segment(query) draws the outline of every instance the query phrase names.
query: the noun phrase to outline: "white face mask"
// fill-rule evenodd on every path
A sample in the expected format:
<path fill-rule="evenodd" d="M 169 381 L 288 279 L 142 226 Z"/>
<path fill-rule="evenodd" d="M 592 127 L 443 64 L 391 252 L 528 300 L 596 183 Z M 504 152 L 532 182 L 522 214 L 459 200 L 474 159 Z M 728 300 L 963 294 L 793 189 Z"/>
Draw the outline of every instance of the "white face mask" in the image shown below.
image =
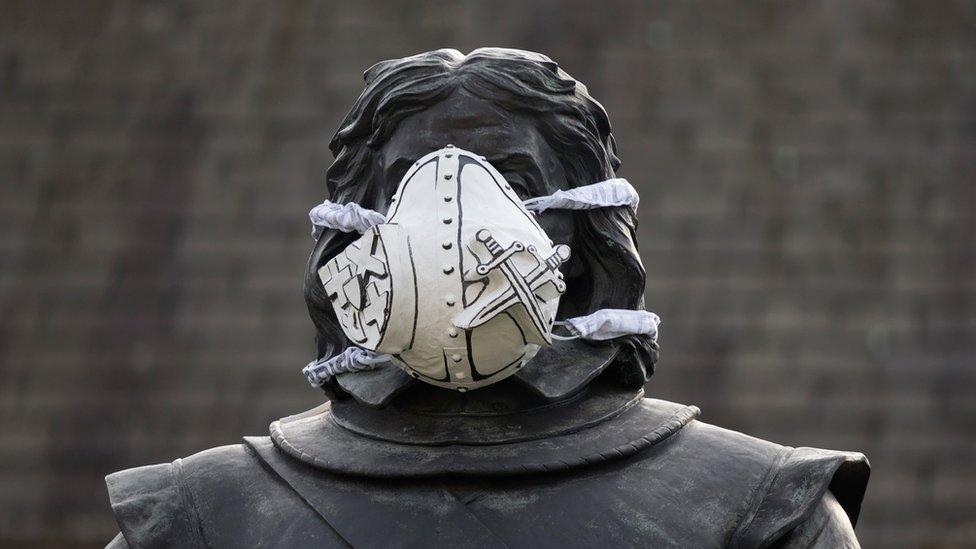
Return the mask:
<path fill-rule="evenodd" d="M 567 289 L 559 268 L 570 256 L 569 246 L 553 244 L 527 207 L 539 211 L 549 208 L 585 209 L 614 206 L 637 207 L 637 193 L 624 179 L 614 179 L 522 202 L 501 174 L 479 155 L 449 145 L 418 160 L 402 178 L 387 216 L 354 204 L 337 205 L 327 201 L 310 211 L 316 238 L 325 227 L 364 234 L 327 263 L 318 272 L 344 333 L 356 345 L 335 357 L 310 363 L 303 371 L 314 386 L 339 373 L 372 368 L 388 359 L 412 376 L 435 385 L 465 391 L 501 381 L 529 362 L 542 345 L 552 344 L 552 331 L 560 296 Z M 607 339 L 631 333 L 656 333 L 656 315 L 643 311 L 602 310 L 589 317 L 564 322 L 576 338 Z"/>
<path fill-rule="evenodd" d="M 385 222 L 369 227 L 360 238 L 319 269 L 319 274 L 346 336 L 361 348 L 391 355 L 393 362 L 412 376 L 432 384 L 464 391 L 494 383 L 508 376 L 527 363 L 543 345 L 551 344 L 551 331 L 565 282 L 557 267 L 569 258 L 569 246 L 554 245 L 501 174 L 476 154 L 449 146 L 420 158 L 402 179 Z M 353 222 L 361 221 L 366 215 L 353 215 Z"/>

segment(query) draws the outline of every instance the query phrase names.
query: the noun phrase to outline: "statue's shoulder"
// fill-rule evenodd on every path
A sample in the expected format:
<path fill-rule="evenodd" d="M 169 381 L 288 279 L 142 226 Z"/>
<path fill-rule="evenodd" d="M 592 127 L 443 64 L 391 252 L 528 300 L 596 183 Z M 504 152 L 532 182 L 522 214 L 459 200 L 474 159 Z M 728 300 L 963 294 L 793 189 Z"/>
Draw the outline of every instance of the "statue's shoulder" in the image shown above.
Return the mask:
<path fill-rule="evenodd" d="M 680 487 L 691 500 L 700 498 L 732 513 L 722 518 L 727 521 L 728 545 L 735 547 L 761 546 L 784 536 L 822 513 L 825 498 L 835 499 L 852 525 L 856 523 L 870 473 L 869 460 L 861 453 L 802 447 L 788 447 L 697 420 L 689 422 L 666 446 L 659 447 L 634 464 L 638 471 L 654 470 L 658 482 L 662 474 Z M 648 400 L 651 405 L 667 409 L 674 407 L 674 402 Z"/>
<path fill-rule="evenodd" d="M 111 507 L 121 531 L 130 546 L 149 546 L 169 544 L 184 546 L 199 546 L 205 544 L 200 527 L 197 500 L 200 494 L 194 494 L 188 477 L 199 479 L 204 471 L 209 471 L 207 483 L 231 485 L 241 476 L 254 476 L 252 461 L 245 446 L 238 444 L 210 449 L 186 458 L 167 463 L 137 467 L 116 472 L 107 476 L 106 481 Z"/>
<path fill-rule="evenodd" d="M 213 448 L 169 463 L 137 467 L 107 475 L 106 480 L 111 507 L 125 541 L 132 547 L 174 547 L 235 546 L 274 544 L 285 538 L 294 546 L 330 546 L 334 534 L 323 530 L 317 517 L 275 473 L 267 469 L 249 444 L 237 444 Z M 281 524 L 304 524 L 302 528 L 281 529 Z"/>

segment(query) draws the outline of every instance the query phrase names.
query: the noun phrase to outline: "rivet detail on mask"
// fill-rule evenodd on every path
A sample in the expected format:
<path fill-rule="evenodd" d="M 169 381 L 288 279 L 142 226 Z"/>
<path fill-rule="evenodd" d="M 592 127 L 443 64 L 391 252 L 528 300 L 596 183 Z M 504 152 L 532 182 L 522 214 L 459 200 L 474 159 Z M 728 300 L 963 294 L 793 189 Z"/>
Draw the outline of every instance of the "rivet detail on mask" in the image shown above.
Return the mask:
<path fill-rule="evenodd" d="M 458 335 L 458 331 L 456 328 L 452 327 L 448 330 L 448 335 L 453 338 L 456 338 Z"/>
<path fill-rule="evenodd" d="M 458 379 L 463 379 L 467 376 L 462 372 L 456 372 L 455 374 L 455 378 Z"/>
<path fill-rule="evenodd" d="M 445 301 L 448 306 L 454 306 L 456 302 L 454 297 L 450 295 L 446 297 Z"/>
<path fill-rule="evenodd" d="M 452 248 L 453 244 L 454 243 L 448 240 L 449 241 L 444 241 L 442 244 L 443 249 L 448 250 Z"/>
<path fill-rule="evenodd" d="M 444 265 L 443 270 L 444 274 L 450 274 L 454 271 L 454 267 L 450 265 Z"/>
<path fill-rule="evenodd" d="M 458 354 L 451 355 L 451 359 L 455 362 L 460 362 L 462 357 Z M 459 373 L 460 374 L 456 374 L 456 377 L 461 377 L 464 375 Z"/>
<path fill-rule="evenodd" d="M 454 174 L 448 173 L 444 174 L 444 180 L 448 180 L 452 179 L 453 175 Z"/>
<path fill-rule="evenodd" d="M 453 196 L 449 195 L 447 195 L 443 197 L 444 202 L 450 202 L 453 200 Z"/>
<path fill-rule="evenodd" d="M 451 224 L 453 221 L 453 219 L 449 217 L 446 217 L 442 220 L 444 224 Z"/>

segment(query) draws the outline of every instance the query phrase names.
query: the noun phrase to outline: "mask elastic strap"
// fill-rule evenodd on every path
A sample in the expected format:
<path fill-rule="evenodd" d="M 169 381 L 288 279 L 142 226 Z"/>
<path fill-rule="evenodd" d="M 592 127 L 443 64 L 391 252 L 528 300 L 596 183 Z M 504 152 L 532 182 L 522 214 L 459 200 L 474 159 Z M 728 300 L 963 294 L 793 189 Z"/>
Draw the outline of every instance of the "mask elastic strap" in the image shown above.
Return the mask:
<path fill-rule="evenodd" d="M 312 235 L 317 240 L 325 229 L 335 229 L 344 232 L 357 232 L 362 233 L 377 224 L 383 223 L 387 220 L 384 215 L 351 202 L 340 205 L 327 200 L 310 210 L 309 217 L 313 226 Z"/>
<path fill-rule="evenodd" d="M 335 356 L 326 360 L 318 360 L 310 362 L 302 371 L 311 385 L 315 387 L 320 387 L 336 375 L 343 373 L 375 369 L 380 364 L 387 362 L 392 358 L 389 354 L 380 354 L 358 347 L 351 346 Z"/>
<path fill-rule="evenodd" d="M 628 335 L 649 335 L 653 341 L 657 339 L 660 317 L 652 312 L 641 310 L 619 309 L 601 309 L 589 315 L 554 322 L 554 326 L 564 326 L 572 335 L 564 336 L 553 333 L 552 338 L 558 340 L 571 340 L 580 338 L 588 340 L 597 341 L 612 339 Z"/>
<path fill-rule="evenodd" d="M 548 196 L 537 197 L 522 201 L 527 209 L 541 213 L 548 209 L 591 209 L 616 206 L 628 206 L 636 209 L 639 202 L 639 195 L 626 179 L 616 178 L 597 183 L 567 190 L 560 190 Z M 335 229 L 344 232 L 364 232 L 373 226 L 387 221 L 384 215 L 355 203 L 337 204 L 327 200 L 310 210 L 309 217 L 313 226 L 312 235 L 317 240 L 325 229 Z"/>
<path fill-rule="evenodd" d="M 560 190 L 548 196 L 536 197 L 523 201 L 523 205 L 530 211 L 543 212 L 547 209 L 568 209 L 579 210 L 618 206 L 628 206 L 636 210 L 639 202 L 639 195 L 626 179 L 616 178 L 567 190 Z"/>
<path fill-rule="evenodd" d="M 592 209 L 604 207 L 627 206 L 637 209 L 640 197 L 626 179 L 615 178 L 597 183 L 567 190 L 560 190 L 548 196 L 537 197 L 522 201 L 527 209 L 541 213 L 548 209 Z M 373 226 L 386 221 L 385 215 L 352 202 L 340 205 L 327 200 L 310 210 L 309 217 L 313 226 L 312 235 L 317 240 L 325 229 L 335 229 L 344 232 L 364 232 Z"/>

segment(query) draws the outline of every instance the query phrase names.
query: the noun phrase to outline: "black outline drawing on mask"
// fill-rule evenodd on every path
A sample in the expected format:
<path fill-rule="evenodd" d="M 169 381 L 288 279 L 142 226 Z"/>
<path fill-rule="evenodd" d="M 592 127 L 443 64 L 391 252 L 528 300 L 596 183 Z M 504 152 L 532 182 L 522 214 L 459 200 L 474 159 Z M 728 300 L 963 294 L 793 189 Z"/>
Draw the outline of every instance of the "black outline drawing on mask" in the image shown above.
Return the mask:
<path fill-rule="evenodd" d="M 484 303 L 473 303 L 454 320 L 461 327 L 470 329 L 485 323 L 496 315 L 516 305 L 521 305 L 530 322 L 516 322 L 524 332 L 525 327 L 531 328 L 535 335 L 547 344 L 552 343 L 548 327 L 554 319 L 544 318 L 538 302 L 547 298 L 538 294 L 542 292 L 554 292 L 561 295 L 567 288 L 557 267 L 570 258 L 570 248 L 565 245 L 557 245 L 550 257 L 542 257 L 534 246 L 528 246 L 516 241 L 506 248 L 496 241 L 489 230 L 483 229 L 476 233 L 476 240 L 484 246 L 492 256 L 489 260 L 463 273 L 466 280 L 477 280 L 488 276 L 490 272 L 496 269 L 504 275 L 509 284 L 503 291 L 487 296 Z M 510 260 L 516 253 L 527 254 L 536 260 L 537 266 L 527 274 L 522 274 Z M 521 315 L 515 314 L 517 320 Z"/>
<path fill-rule="evenodd" d="M 567 288 L 557 267 L 569 257 L 568 245 L 549 250 L 547 236 L 532 214 L 527 212 L 506 180 L 481 156 L 449 145 L 415 162 L 402 179 L 385 222 L 376 226 L 321 268 L 320 278 L 343 330 L 354 344 L 393 356 L 393 361 L 413 377 L 441 383 L 471 384 L 509 375 L 537 351 L 527 348 L 499 363 L 485 360 L 483 345 L 472 342 L 473 330 L 497 318 L 502 322 L 490 330 L 509 325 L 522 345 L 545 345 L 551 342 L 549 330 L 556 313 L 551 303 Z M 419 368 L 413 360 L 425 360 L 423 347 L 412 355 L 419 322 L 436 311 L 426 310 L 436 301 L 419 302 L 419 288 L 432 288 L 445 283 L 451 288 L 445 298 L 448 308 L 462 305 L 451 314 L 451 340 L 445 339 L 436 368 Z M 483 208 L 481 194 L 468 195 L 464 187 L 499 193 L 503 206 L 514 205 L 534 236 L 512 240 L 502 232 L 494 236 L 482 228 L 491 224 L 492 214 L 471 226 L 465 208 Z M 418 217 L 416 209 L 404 210 L 405 202 L 429 200 L 426 188 L 417 177 L 423 170 L 437 197 L 433 211 Z M 419 249 L 420 255 L 437 264 L 436 271 L 418 273 L 414 255 Z M 472 302 L 479 316 L 470 325 L 453 322 L 457 314 L 472 316 Z M 499 257 L 500 239 L 512 250 Z M 409 306 L 402 302 L 405 289 L 412 289 Z M 425 236 L 419 240 L 406 236 L 417 230 Z M 444 222 L 428 226 L 430 215 Z M 399 325 L 410 317 L 411 331 Z M 446 231 L 447 240 L 430 236 Z"/>
<path fill-rule="evenodd" d="M 339 320 L 348 336 L 358 345 L 374 350 L 380 343 L 390 315 L 393 285 L 387 264 L 387 254 L 377 227 L 373 227 L 324 266 L 322 283 L 336 310 L 341 312 Z"/>
<path fill-rule="evenodd" d="M 334 307 L 344 332 L 357 345 L 370 350 L 388 352 L 397 352 L 412 345 L 416 330 L 416 312 L 418 292 L 411 244 L 408 237 L 395 225 L 384 224 L 372 227 L 320 269 L 320 279 L 327 294 Z M 399 329 L 394 336 L 389 327 L 395 304 L 410 311 L 412 318 L 409 333 Z M 401 256 L 396 253 L 397 248 L 405 251 Z"/>

